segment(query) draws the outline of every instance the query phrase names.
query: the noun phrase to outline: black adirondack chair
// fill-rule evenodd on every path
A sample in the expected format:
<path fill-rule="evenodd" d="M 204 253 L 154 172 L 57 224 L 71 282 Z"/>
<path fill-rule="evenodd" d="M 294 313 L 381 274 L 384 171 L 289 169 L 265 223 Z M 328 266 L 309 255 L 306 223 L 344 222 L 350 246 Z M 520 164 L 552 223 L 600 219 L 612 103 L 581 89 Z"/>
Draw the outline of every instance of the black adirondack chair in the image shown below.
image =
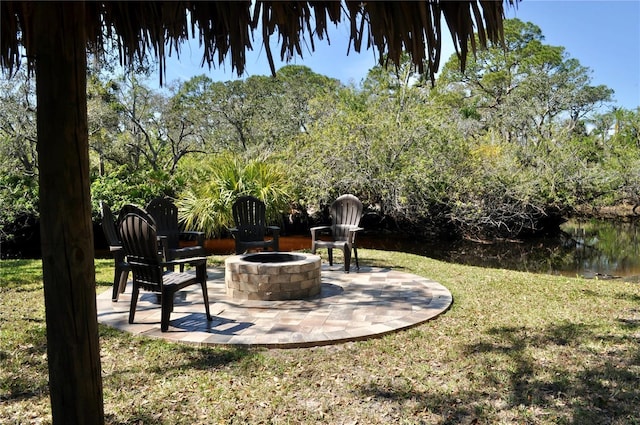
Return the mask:
<path fill-rule="evenodd" d="M 279 236 L 280 228 L 277 226 L 268 226 L 266 220 L 266 205 L 260 200 L 252 196 L 241 196 L 232 204 L 232 211 L 235 227 L 230 229 L 230 231 L 235 240 L 235 246 L 236 254 L 241 254 L 250 250 L 261 249 L 266 250 L 279 251 Z M 264 239 L 269 232 L 272 236 L 271 239 Z"/>
<path fill-rule="evenodd" d="M 124 214 L 119 224 L 119 231 L 127 261 L 131 268 L 133 276 L 133 285 L 128 323 L 133 324 L 140 289 L 160 294 L 161 308 L 161 332 L 167 332 L 169 325 L 170 315 L 173 310 L 175 293 L 190 285 L 201 284 L 207 319 L 212 320 L 210 313 L 206 277 L 206 257 L 183 259 L 164 261 L 163 257 L 158 252 L 158 238 L 155 226 L 144 217 L 134 212 Z M 165 270 L 169 266 L 179 265 L 186 261 L 195 265 L 195 274 Z"/>
<path fill-rule="evenodd" d="M 317 249 L 322 248 L 328 248 L 328 257 L 330 265 L 333 265 L 333 249 L 342 249 L 344 256 L 344 266 L 346 274 L 350 271 L 351 253 L 353 251 L 357 269 L 359 269 L 358 257 L 356 243 L 356 235 L 358 231 L 363 230 L 359 225 L 362 216 L 363 206 L 360 200 L 352 194 L 345 194 L 337 198 L 330 207 L 329 211 L 331 218 L 331 225 L 325 226 L 318 226 L 310 228 L 312 239 L 312 253 L 315 254 Z"/>

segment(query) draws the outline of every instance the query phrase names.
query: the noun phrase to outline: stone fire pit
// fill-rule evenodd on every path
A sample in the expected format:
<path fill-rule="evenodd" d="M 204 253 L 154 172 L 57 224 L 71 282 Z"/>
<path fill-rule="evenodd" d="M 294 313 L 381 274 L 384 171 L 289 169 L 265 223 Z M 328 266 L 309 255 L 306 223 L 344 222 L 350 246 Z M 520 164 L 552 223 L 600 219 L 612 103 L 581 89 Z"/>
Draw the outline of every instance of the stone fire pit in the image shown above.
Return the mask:
<path fill-rule="evenodd" d="M 302 253 L 261 252 L 242 255 L 232 256 L 225 260 L 225 275 L 226 293 L 234 299 L 261 300 L 269 301 L 276 300 L 306 299 L 319 294 L 321 287 L 321 260 L 320 256 Z"/>

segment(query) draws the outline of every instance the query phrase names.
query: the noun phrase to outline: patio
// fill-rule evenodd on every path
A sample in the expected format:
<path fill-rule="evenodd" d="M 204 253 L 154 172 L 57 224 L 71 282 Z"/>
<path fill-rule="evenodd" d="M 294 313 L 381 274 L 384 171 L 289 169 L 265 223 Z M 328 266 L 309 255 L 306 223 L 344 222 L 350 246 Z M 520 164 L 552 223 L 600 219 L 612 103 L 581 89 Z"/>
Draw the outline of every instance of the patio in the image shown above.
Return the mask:
<path fill-rule="evenodd" d="M 160 307 L 155 294 L 141 292 L 134 324 L 127 323 L 131 289 L 131 281 L 117 303 L 111 302 L 111 289 L 107 290 L 97 296 L 98 322 L 135 334 L 164 339 L 175 342 L 209 345 L 240 345 L 276 348 L 294 348 L 326 345 L 371 338 L 413 327 L 434 318 L 448 309 L 453 300 L 449 290 L 433 280 L 391 269 L 371 267 L 361 267 L 359 272 L 344 273 L 342 264 L 331 266 L 323 263 L 321 294 L 305 300 L 269 301 L 236 300 L 226 295 L 223 267 L 208 267 L 208 293 L 213 321 L 208 322 L 205 317 L 200 287 L 195 285 L 177 294 L 168 332 L 160 332 Z"/>

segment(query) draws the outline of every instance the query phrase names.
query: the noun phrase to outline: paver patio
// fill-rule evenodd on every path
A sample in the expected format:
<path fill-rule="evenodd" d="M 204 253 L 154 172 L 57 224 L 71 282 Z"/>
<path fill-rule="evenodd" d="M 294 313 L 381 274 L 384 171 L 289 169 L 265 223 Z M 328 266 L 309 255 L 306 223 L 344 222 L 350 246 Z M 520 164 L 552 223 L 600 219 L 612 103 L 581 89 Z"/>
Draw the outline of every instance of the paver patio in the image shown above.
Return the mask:
<path fill-rule="evenodd" d="M 385 268 L 361 267 L 359 272 L 344 273 L 342 265 L 322 265 L 322 286 L 320 295 L 306 300 L 268 301 L 235 300 L 226 295 L 223 267 L 208 267 L 208 290 L 213 321 L 206 320 L 200 286 L 194 285 L 177 294 L 168 332 L 160 332 L 160 306 L 155 294 L 141 292 L 134 324 L 128 324 L 128 313 L 131 291 L 131 281 L 117 303 L 112 302 L 110 289 L 97 296 L 98 322 L 135 334 L 166 339 L 170 341 L 195 344 L 260 346 L 276 348 L 297 348 L 333 344 L 376 337 L 415 326 L 434 318 L 448 309 L 453 301 L 450 291 L 438 282 L 419 276 Z"/>

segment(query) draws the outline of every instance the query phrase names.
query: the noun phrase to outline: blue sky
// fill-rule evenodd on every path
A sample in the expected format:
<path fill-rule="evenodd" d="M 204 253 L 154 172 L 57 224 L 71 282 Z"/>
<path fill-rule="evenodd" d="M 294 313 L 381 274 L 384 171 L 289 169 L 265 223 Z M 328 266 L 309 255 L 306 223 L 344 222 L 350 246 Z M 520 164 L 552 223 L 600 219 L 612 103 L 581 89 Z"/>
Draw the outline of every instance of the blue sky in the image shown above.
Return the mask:
<path fill-rule="evenodd" d="M 546 44 L 565 47 L 570 57 L 578 59 L 582 65 L 591 69 L 592 85 L 604 84 L 614 90 L 614 105 L 632 110 L 640 106 L 640 0 L 524 0 L 515 8 L 507 8 L 506 17 L 532 22 L 541 28 Z M 373 49 L 363 51 L 359 54 L 352 50 L 347 54 L 349 30 L 344 23 L 336 27 L 329 27 L 330 45 L 325 40 L 317 42 L 315 52 L 303 51 L 304 58 L 295 58 L 289 63 L 307 66 L 317 73 L 338 79 L 345 83 L 359 83 L 377 63 L 377 57 Z M 239 78 L 229 64 L 220 68 L 209 70 L 208 66 L 200 67 L 202 53 L 197 47 L 197 41 L 183 46 L 179 62 L 175 57 L 167 59 L 167 72 L 166 81 L 179 80 L 184 81 L 196 75 L 204 74 L 217 81 L 225 81 Z M 266 55 L 256 39 L 253 51 L 248 52 L 245 74 L 241 77 L 270 74 Z M 444 36 L 441 65 L 454 52 L 448 32 Z M 272 49 L 278 55 L 276 36 L 271 39 Z M 285 64 L 276 60 L 276 69 Z"/>

